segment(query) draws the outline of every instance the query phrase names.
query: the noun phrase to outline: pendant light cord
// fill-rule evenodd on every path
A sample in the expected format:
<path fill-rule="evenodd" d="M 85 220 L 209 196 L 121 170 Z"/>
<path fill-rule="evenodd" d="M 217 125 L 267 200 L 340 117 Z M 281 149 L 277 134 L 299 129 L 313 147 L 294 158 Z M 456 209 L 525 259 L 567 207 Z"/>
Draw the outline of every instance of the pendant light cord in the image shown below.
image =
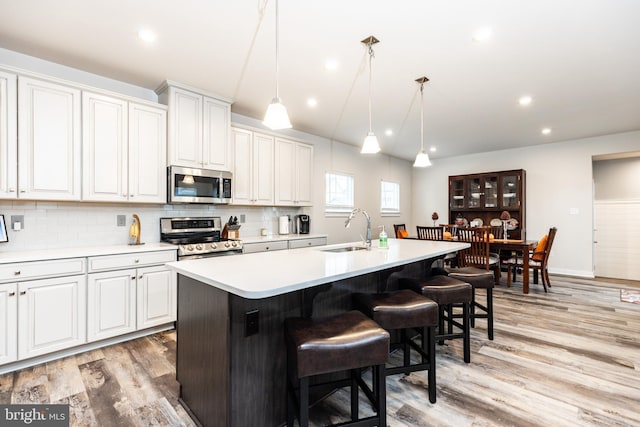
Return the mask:
<path fill-rule="evenodd" d="M 276 54 L 276 97 L 279 101 L 279 21 L 278 0 L 276 0 L 275 4 L 276 24 L 276 50 L 275 48 Z"/>
<path fill-rule="evenodd" d="M 369 133 L 373 132 L 372 131 L 372 110 L 371 91 L 372 83 L 372 59 L 374 56 L 374 52 L 372 48 L 372 42 L 368 43 L 369 59 Z"/>
<path fill-rule="evenodd" d="M 421 83 L 420 87 L 421 97 L 421 152 L 424 152 L 424 146 L 423 142 L 424 138 L 424 112 L 423 91 L 424 83 Z"/>

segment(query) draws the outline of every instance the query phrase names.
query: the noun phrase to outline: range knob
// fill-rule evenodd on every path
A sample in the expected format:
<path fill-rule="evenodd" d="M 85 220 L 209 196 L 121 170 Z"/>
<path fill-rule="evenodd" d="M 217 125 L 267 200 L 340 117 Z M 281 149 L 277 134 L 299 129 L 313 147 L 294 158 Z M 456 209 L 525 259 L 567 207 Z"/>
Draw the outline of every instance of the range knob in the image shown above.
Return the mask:
<path fill-rule="evenodd" d="M 225 242 L 225 245 L 223 245 L 227 248 L 231 247 L 230 246 L 230 243 L 229 242 Z"/>
<path fill-rule="evenodd" d="M 237 245 L 238 244 L 234 241 L 231 243 L 232 247 L 236 247 Z"/>
<path fill-rule="evenodd" d="M 197 244 L 195 248 L 197 249 L 195 250 L 202 250 L 202 246 L 201 244 Z"/>
<path fill-rule="evenodd" d="M 217 249 L 217 247 L 216 243 L 211 243 L 210 247 L 213 249 Z"/>
<path fill-rule="evenodd" d="M 193 249 L 193 245 L 187 245 L 186 249 L 189 251 L 192 251 Z"/>

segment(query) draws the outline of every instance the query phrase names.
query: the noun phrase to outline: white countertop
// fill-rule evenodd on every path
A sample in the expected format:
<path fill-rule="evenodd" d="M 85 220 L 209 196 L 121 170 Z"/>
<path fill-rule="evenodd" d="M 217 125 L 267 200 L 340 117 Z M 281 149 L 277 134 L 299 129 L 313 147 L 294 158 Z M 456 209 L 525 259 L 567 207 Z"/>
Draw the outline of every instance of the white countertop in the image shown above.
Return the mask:
<path fill-rule="evenodd" d="M 266 236 L 253 236 L 247 237 L 243 236 L 239 237 L 243 244 L 260 243 L 264 242 L 279 241 L 284 241 L 316 238 L 327 237 L 327 234 L 289 234 L 285 235 L 273 234 L 269 234 Z"/>
<path fill-rule="evenodd" d="M 180 261 L 165 264 L 170 268 L 184 275 L 209 285 L 245 298 L 254 299 L 266 298 L 323 284 L 439 256 L 468 247 L 468 243 L 455 242 L 396 239 L 388 239 L 389 249 L 378 248 L 378 241 L 374 241 L 372 251 L 362 250 L 347 252 L 327 252 L 326 249 L 350 246 L 362 246 L 361 242 L 268 252 Z"/>
<path fill-rule="evenodd" d="M 0 264 L 19 262 L 37 261 L 70 258 L 109 255 L 114 255 L 127 253 L 146 252 L 168 250 L 177 250 L 179 246 L 160 242 L 137 245 L 118 245 L 87 247 L 61 248 L 24 251 L 0 252 Z"/>

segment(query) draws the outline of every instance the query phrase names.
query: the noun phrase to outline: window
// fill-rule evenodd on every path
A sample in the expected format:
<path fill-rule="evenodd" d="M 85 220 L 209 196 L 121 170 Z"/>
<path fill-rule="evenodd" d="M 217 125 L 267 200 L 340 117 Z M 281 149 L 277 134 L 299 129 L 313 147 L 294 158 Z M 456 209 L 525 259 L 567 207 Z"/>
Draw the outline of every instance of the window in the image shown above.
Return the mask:
<path fill-rule="evenodd" d="M 400 216 L 400 185 L 397 183 L 385 181 L 381 181 L 381 214 L 384 216 Z"/>
<path fill-rule="evenodd" d="M 325 212 L 327 214 L 338 214 L 350 212 L 354 207 L 354 177 L 349 175 L 331 173 L 327 172 L 326 175 L 326 186 L 325 191 L 326 195 Z"/>

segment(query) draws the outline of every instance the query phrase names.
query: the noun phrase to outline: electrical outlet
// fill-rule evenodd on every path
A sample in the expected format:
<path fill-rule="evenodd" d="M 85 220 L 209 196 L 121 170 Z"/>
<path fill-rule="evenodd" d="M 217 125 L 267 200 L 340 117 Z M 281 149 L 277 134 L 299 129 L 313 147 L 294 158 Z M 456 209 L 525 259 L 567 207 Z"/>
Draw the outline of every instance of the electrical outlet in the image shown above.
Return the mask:
<path fill-rule="evenodd" d="M 117 226 L 126 226 L 126 215 L 117 215 Z"/>
<path fill-rule="evenodd" d="M 245 313 L 245 337 L 249 337 L 249 336 L 257 334 L 259 331 L 259 310 L 253 310 Z"/>
<path fill-rule="evenodd" d="M 24 215 L 11 215 L 11 228 L 16 231 L 17 231 L 21 230 L 25 228 L 24 219 Z"/>

